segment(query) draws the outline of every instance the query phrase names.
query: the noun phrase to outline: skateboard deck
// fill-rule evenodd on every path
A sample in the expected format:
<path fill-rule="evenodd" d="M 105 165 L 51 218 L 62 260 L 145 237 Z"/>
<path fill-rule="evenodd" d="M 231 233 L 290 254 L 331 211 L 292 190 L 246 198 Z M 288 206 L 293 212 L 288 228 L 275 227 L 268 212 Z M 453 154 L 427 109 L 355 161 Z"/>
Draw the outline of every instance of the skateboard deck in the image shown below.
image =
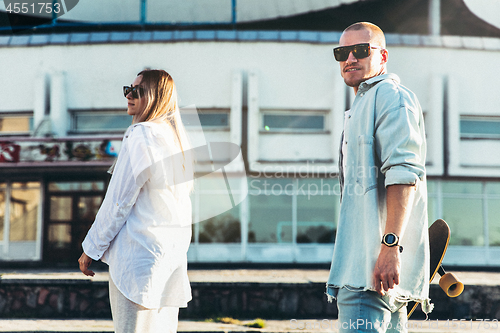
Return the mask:
<path fill-rule="evenodd" d="M 442 290 L 450 297 L 457 297 L 462 293 L 464 286 L 453 273 L 446 273 L 441 264 L 445 255 L 450 239 L 450 229 L 447 223 L 441 219 L 437 219 L 429 228 L 430 262 L 430 284 L 438 273 L 441 277 L 439 283 Z M 408 314 L 408 318 L 410 317 L 417 307 L 419 303 L 415 303 Z"/>

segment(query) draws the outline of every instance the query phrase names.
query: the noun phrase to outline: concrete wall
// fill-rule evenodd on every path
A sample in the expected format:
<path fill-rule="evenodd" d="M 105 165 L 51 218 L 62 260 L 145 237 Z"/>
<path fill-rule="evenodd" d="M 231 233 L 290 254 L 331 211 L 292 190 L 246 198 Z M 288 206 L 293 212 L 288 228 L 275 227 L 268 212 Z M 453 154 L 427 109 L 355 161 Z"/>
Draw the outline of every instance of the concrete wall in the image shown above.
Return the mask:
<path fill-rule="evenodd" d="M 335 44 L 321 44 L 274 42 L 209 42 L 146 43 L 57 45 L 34 47 L 8 47 L 0 49 L 0 58 L 6 80 L 0 82 L 1 99 L 0 112 L 40 110 L 40 101 L 44 83 L 49 86 L 53 121 L 60 136 L 64 136 L 68 125 L 67 109 L 126 109 L 120 86 L 131 83 L 136 73 L 145 67 L 162 68 L 170 72 L 177 83 L 182 105 L 194 105 L 199 108 L 232 108 L 235 94 L 242 97 L 242 107 L 248 106 L 249 162 L 256 172 L 260 167 L 255 162 L 262 159 L 289 160 L 294 157 L 297 161 L 320 157 L 334 162 L 328 164 L 335 172 L 338 146 L 342 124 L 343 111 L 352 98 L 346 91 L 331 51 Z M 500 96 L 496 92 L 496 80 L 500 75 L 500 66 L 495 66 L 500 56 L 499 50 L 464 49 L 462 44 L 456 43 L 448 47 L 389 46 L 389 71 L 397 73 L 404 84 L 416 93 L 425 112 L 429 151 L 428 162 L 428 173 L 435 176 L 444 175 L 445 152 L 449 151 L 449 175 L 500 177 L 500 160 L 490 153 L 500 149 L 498 140 L 465 141 L 460 139 L 459 125 L 460 115 L 481 115 L 500 116 Z M 322 135 L 295 136 L 259 134 L 259 118 L 264 110 L 307 111 L 321 111 L 327 114 L 329 132 Z M 234 72 L 242 76 L 241 91 L 235 93 Z M 231 128 L 240 138 L 242 129 L 237 125 Z M 299 147 L 300 142 L 306 147 L 314 146 L 315 150 Z M 487 43 L 483 39 L 477 38 L 472 42 Z M 444 147 L 445 136 L 449 146 Z M 39 114 L 34 121 L 41 121 Z"/>

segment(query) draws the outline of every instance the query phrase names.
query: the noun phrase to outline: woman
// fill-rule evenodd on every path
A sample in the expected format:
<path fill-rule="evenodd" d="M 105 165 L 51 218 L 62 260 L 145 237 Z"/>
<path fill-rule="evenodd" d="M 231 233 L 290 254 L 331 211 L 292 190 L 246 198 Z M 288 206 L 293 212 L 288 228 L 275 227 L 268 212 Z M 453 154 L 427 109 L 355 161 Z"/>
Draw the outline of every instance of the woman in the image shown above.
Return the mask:
<path fill-rule="evenodd" d="M 111 180 L 104 200 L 82 245 L 84 252 L 79 260 L 80 269 L 85 275 L 95 276 L 89 267 L 93 259 L 108 262 L 110 277 L 110 300 L 115 332 L 176 332 L 177 328 L 179 307 L 186 307 L 192 295 L 187 275 L 187 252 L 191 237 L 191 205 L 189 194 L 192 189 L 193 167 L 188 151 L 190 147 L 180 116 L 175 85 L 171 76 L 163 70 L 144 70 L 138 74 L 131 87 L 124 87 L 124 94 L 128 101 L 128 114 L 133 116 L 133 123 L 125 133 L 118 159 L 113 167 Z"/>

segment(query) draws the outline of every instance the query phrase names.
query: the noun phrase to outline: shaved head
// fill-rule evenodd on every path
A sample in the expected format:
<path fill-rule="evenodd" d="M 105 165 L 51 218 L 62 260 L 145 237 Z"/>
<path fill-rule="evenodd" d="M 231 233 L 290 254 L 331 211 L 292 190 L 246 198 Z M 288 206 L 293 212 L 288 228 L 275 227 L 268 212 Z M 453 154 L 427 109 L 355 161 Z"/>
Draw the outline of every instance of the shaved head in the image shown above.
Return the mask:
<path fill-rule="evenodd" d="M 344 30 L 344 33 L 348 31 L 353 31 L 366 30 L 370 35 L 370 42 L 372 45 L 376 45 L 385 49 L 386 45 L 385 36 L 383 32 L 379 27 L 374 24 L 367 22 L 359 22 L 351 25 Z"/>
<path fill-rule="evenodd" d="M 384 34 L 378 26 L 368 22 L 360 22 L 352 25 L 345 29 L 339 40 L 339 48 L 343 48 L 355 45 L 368 44 L 370 45 L 368 56 L 357 58 L 350 50 L 347 59 L 339 61 L 341 71 L 341 75 L 348 86 L 353 87 L 356 94 L 361 81 L 363 82 L 373 77 L 386 73 L 386 64 L 388 60 L 388 51 L 385 49 L 386 43 Z"/>

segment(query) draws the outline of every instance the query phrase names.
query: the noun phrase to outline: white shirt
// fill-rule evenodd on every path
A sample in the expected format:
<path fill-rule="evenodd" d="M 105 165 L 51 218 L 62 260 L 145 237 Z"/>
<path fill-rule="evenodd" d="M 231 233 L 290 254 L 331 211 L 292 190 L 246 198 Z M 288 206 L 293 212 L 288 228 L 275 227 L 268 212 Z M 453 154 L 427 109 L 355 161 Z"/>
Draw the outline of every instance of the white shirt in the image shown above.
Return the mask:
<path fill-rule="evenodd" d="M 168 125 L 150 122 L 143 122 L 131 126 L 127 129 L 106 195 L 93 224 L 82 245 L 85 253 L 94 260 L 101 259 L 109 265 L 110 277 L 123 295 L 132 301 L 147 308 L 158 308 L 167 306 L 186 307 L 191 297 L 191 291 L 187 274 L 187 252 L 191 239 L 191 227 L 192 217 L 188 186 L 188 182 L 192 180 L 192 173 L 184 182 L 178 180 L 179 174 L 184 175 L 182 165 L 176 157 L 183 156 L 181 150 L 175 143 L 173 131 Z M 192 172 L 192 168 L 187 168 L 188 172 Z"/>

